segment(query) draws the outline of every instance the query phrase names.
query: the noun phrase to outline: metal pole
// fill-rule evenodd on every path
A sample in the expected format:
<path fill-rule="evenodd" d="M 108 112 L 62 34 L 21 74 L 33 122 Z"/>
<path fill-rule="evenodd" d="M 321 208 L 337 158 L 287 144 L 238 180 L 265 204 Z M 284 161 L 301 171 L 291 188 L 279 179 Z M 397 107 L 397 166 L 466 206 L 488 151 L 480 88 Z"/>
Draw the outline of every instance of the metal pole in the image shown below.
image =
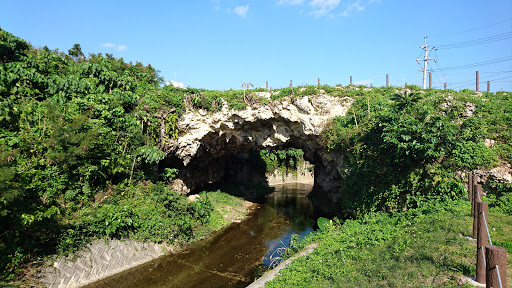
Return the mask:
<path fill-rule="evenodd" d="M 352 80 L 353 80 L 352 76 L 350 76 L 350 85 L 352 85 Z"/>
<path fill-rule="evenodd" d="M 290 83 L 289 88 L 292 88 L 292 80 L 290 80 Z"/>
<path fill-rule="evenodd" d="M 444 86 L 444 90 L 447 90 L 447 83 L 445 81 Z"/>
<path fill-rule="evenodd" d="M 268 92 L 268 81 L 266 81 L 266 89 Z"/>
<path fill-rule="evenodd" d="M 497 265 L 495 265 L 496 269 L 496 272 L 498 280 L 499 288 L 503 288 L 504 287 L 502 283 L 500 274 L 499 270 L 499 266 Z"/>
<path fill-rule="evenodd" d="M 479 92 L 479 71 L 476 71 L 476 92 Z"/>
<path fill-rule="evenodd" d="M 428 60 L 427 62 L 428 57 L 428 46 L 426 44 L 426 36 L 425 39 L 425 46 L 424 60 L 423 77 L 423 89 L 426 89 L 426 82 L 427 72 L 427 68 Z M 426 45 L 427 47 L 425 47 Z"/>
<path fill-rule="evenodd" d="M 490 81 L 487 81 L 487 92 L 490 92 Z"/>
<path fill-rule="evenodd" d="M 436 47 L 429 47 L 426 43 L 426 38 L 428 37 L 424 37 L 424 46 L 419 47 L 424 50 L 424 58 L 420 60 L 425 62 L 424 63 L 423 70 L 419 70 L 423 72 L 423 84 L 422 88 L 425 89 L 426 89 L 426 77 L 428 61 L 431 60 L 437 61 L 435 60 L 437 59 L 429 58 L 428 57 L 428 51 L 431 50 L 438 50 L 434 48 Z M 419 64 L 420 59 L 416 59 L 416 60 L 418 63 Z"/>
<path fill-rule="evenodd" d="M 485 215 L 483 211 L 482 213 L 483 219 L 483 221 L 485 225 L 486 230 L 489 243 L 491 245 L 493 244 L 491 239 L 488 226 L 487 222 L 486 213 Z"/>
<path fill-rule="evenodd" d="M 389 74 L 386 74 L 386 86 L 389 87 Z"/>
<path fill-rule="evenodd" d="M 318 87 L 320 87 L 320 78 L 318 78 Z"/>
<path fill-rule="evenodd" d="M 429 89 L 432 88 L 432 72 L 429 72 Z"/>

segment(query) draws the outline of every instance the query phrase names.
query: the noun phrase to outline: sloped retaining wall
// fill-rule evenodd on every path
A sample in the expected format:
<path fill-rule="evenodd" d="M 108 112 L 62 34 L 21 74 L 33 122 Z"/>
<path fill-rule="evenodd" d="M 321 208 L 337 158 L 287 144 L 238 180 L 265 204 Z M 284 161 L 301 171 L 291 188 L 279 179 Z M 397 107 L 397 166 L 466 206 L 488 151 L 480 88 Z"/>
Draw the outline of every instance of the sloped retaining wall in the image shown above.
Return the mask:
<path fill-rule="evenodd" d="M 98 240 L 89 245 L 88 249 L 82 252 L 79 258 L 75 259 L 67 258 L 57 259 L 52 267 L 46 269 L 42 279 L 42 284 L 49 288 L 74 287 L 80 287 L 138 265 L 142 264 L 167 253 L 168 249 L 162 244 L 136 242 L 132 240 L 123 241 L 117 240 L 111 240 L 107 243 L 103 240 Z"/>
<path fill-rule="evenodd" d="M 301 183 L 314 185 L 314 172 L 312 164 L 307 161 L 303 161 L 299 166 L 296 173 L 287 173 L 283 176 L 280 171 L 277 170 L 272 173 L 267 173 L 266 176 L 267 182 L 269 186 L 273 186 L 290 183 Z"/>

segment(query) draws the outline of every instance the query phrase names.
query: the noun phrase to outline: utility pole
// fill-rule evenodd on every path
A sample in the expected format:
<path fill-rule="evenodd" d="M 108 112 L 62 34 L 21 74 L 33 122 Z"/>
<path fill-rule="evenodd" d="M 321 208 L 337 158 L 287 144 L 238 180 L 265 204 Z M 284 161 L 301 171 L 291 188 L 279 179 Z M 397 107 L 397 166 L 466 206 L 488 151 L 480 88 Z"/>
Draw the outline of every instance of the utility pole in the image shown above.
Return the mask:
<path fill-rule="evenodd" d="M 433 51 L 437 50 L 436 48 L 432 46 L 428 46 L 426 43 L 426 38 L 428 37 L 424 37 L 424 46 L 419 47 L 424 50 L 424 59 L 416 59 L 419 64 L 419 61 L 424 61 L 424 66 L 423 70 L 419 70 L 423 72 L 423 89 L 426 89 L 427 69 L 429 59 L 430 60 L 434 60 L 436 63 L 436 59 L 428 57 L 428 51 Z"/>

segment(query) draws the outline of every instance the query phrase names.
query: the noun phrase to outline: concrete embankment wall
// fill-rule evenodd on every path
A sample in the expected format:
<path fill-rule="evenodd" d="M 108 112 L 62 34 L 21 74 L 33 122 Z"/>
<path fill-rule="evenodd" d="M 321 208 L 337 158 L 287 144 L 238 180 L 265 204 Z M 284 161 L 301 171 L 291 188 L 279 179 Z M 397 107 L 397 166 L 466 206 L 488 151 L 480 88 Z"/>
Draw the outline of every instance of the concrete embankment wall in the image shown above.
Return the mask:
<path fill-rule="evenodd" d="M 88 246 L 87 249 L 80 253 L 78 258 L 65 258 L 57 259 L 52 267 L 47 268 L 43 275 L 42 284 L 50 288 L 56 288 L 67 287 L 65 288 L 80 287 L 92 283 L 98 280 L 115 274 L 130 268 L 144 263 L 167 253 L 166 247 L 162 244 L 148 243 L 142 243 L 131 240 L 124 241 L 116 240 L 111 240 L 107 243 L 103 240 L 97 240 Z"/>
<path fill-rule="evenodd" d="M 131 240 L 124 241 L 116 240 L 111 240 L 107 243 L 103 240 L 97 240 L 88 246 L 85 250 L 80 253 L 78 258 L 61 258 L 56 260 L 52 267 L 46 269 L 43 274 L 42 279 L 42 284 L 50 288 L 73 287 L 80 287 L 91 283 L 139 265 L 166 254 L 168 250 L 164 245 L 151 243 L 142 243 Z M 278 171 L 271 173 L 267 173 L 266 180 L 269 186 L 278 186 L 285 184 L 298 182 L 304 185 L 314 185 L 314 174 L 313 169 L 307 169 L 312 166 L 309 162 L 305 161 L 298 168 L 297 173 L 288 173 L 283 175 Z M 242 170 L 242 174 L 246 177 L 257 175 L 249 171 Z"/>
<path fill-rule="evenodd" d="M 279 171 L 275 171 L 272 173 L 266 173 L 267 182 L 269 186 L 273 186 L 283 184 L 292 183 L 296 182 L 301 183 L 314 185 L 314 171 L 311 164 L 307 161 L 303 161 L 299 166 L 296 173 L 287 173 L 284 175 Z"/>

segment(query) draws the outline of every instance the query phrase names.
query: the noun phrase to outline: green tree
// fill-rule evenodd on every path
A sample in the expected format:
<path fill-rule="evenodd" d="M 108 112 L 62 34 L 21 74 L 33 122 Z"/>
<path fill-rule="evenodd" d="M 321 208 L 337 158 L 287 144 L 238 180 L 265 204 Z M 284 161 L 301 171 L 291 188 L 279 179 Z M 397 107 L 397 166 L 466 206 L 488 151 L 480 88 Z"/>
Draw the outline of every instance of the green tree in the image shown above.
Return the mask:
<path fill-rule="evenodd" d="M 5 31 L 0 28 L 0 63 L 5 63 L 19 60 L 21 56 L 25 55 L 26 50 L 28 50 L 30 46 L 26 41 L 20 38 L 13 36 L 10 32 Z"/>
<path fill-rule="evenodd" d="M 82 51 L 80 44 L 76 43 L 75 43 L 72 48 L 68 50 L 68 54 L 75 59 L 75 60 L 80 59 L 85 57 Z"/>

